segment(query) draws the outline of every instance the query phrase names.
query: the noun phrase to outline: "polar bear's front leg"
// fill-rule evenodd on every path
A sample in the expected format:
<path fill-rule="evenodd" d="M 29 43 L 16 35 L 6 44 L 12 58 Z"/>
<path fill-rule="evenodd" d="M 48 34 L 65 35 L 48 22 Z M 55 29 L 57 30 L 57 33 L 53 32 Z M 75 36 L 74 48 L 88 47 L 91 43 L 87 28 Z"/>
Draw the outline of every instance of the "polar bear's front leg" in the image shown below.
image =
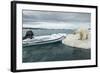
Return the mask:
<path fill-rule="evenodd" d="M 79 40 L 83 40 L 83 36 L 84 36 L 82 32 L 80 32 L 80 36 Z"/>

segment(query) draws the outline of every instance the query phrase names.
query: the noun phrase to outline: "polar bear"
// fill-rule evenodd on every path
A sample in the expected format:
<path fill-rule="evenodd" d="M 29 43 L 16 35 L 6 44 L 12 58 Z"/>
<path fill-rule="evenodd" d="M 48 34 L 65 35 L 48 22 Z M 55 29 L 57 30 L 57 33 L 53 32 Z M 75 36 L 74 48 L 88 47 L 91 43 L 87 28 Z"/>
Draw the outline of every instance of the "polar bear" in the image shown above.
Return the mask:
<path fill-rule="evenodd" d="M 77 40 L 87 40 L 89 37 L 89 33 L 88 29 L 83 27 L 79 27 L 78 30 L 75 31 L 74 34 L 79 34 L 79 39 Z"/>

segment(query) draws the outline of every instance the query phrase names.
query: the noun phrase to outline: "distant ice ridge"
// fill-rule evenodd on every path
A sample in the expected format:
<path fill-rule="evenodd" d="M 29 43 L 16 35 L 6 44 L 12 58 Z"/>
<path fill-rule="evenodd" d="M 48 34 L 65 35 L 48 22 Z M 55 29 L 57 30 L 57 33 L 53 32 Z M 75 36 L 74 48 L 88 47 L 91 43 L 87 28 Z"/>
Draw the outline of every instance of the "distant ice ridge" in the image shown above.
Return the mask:
<path fill-rule="evenodd" d="M 89 23 L 88 22 L 84 23 L 82 23 L 82 24 L 78 22 L 73 23 L 69 22 L 71 23 L 67 22 L 29 22 L 31 23 L 23 24 L 23 28 L 38 28 L 51 29 L 75 29 L 80 26 L 82 26 L 89 27 Z"/>

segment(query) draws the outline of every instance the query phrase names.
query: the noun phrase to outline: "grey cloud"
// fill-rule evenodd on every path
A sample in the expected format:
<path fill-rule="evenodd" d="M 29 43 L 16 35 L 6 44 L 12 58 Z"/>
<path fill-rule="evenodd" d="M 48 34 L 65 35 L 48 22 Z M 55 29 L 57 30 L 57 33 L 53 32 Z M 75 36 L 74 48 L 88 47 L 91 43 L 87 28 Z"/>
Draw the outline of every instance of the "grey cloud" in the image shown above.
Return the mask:
<path fill-rule="evenodd" d="M 24 10 L 23 13 L 23 20 L 24 24 L 26 22 L 90 22 L 91 14 L 89 13 L 82 13 L 68 12 L 58 12 L 44 11 L 36 11 Z"/>

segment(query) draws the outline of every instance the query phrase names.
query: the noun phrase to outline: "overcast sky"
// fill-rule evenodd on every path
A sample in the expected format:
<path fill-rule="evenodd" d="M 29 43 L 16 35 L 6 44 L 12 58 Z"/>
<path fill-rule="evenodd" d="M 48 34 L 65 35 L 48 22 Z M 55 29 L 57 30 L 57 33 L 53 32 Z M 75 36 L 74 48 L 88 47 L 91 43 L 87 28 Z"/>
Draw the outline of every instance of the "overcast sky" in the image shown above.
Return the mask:
<path fill-rule="evenodd" d="M 56 28 L 61 29 L 59 28 L 63 29 L 64 27 L 68 28 L 72 28 L 70 27 L 75 28 L 73 27 L 82 26 L 80 25 L 85 26 L 89 26 L 90 24 L 91 18 L 91 14 L 89 13 L 83 13 L 69 12 L 59 12 L 45 11 L 37 11 L 27 10 L 23 10 L 23 21 L 22 19 L 23 23 L 23 26 L 30 27 L 31 26 L 35 28 L 55 28 L 55 26 L 58 26 Z"/>

